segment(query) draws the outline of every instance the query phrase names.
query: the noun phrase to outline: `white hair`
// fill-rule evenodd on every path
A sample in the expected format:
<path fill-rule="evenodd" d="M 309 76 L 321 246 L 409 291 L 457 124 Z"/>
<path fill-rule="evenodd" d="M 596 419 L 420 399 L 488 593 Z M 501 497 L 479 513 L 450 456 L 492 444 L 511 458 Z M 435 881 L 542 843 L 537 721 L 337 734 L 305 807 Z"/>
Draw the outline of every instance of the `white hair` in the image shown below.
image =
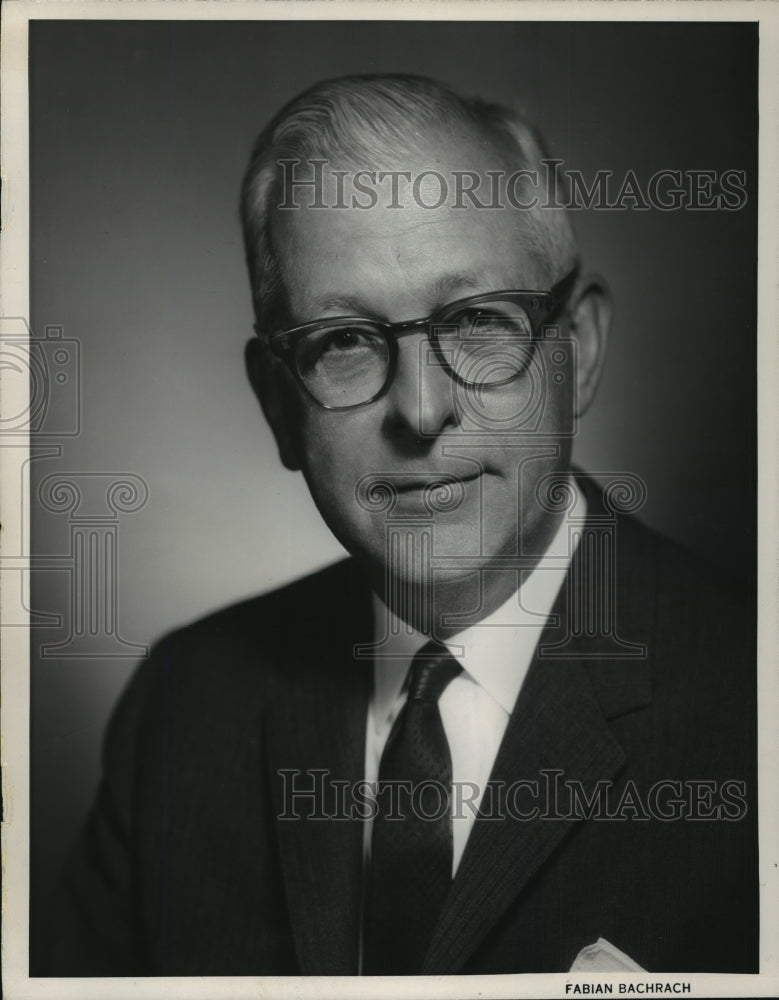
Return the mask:
<path fill-rule="evenodd" d="M 549 175 L 540 166 L 546 155 L 540 137 L 522 117 L 510 109 L 475 98 L 464 98 L 440 83 L 423 77 L 407 75 L 345 76 L 316 84 L 283 107 L 257 138 L 243 182 L 241 198 L 241 217 L 257 324 L 267 330 L 286 321 L 283 282 L 272 239 L 272 207 L 280 202 L 280 161 L 309 162 L 320 158 L 344 166 L 381 169 L 388 159 L 397 161 L 398 152 L 429 151 L 433 136 L 465 130 L 492 145 L 497 156 L 513 169 L 536 171 L 547 180 Z M 529 249 L 542 260 L 549 272 L 558 278 L 573 265 L 577 255 L 573 233 L 565 210 L 538 206 L 527 211 Z M 554 192 L 545 192 L 547 203 L 554 204 Z"/>

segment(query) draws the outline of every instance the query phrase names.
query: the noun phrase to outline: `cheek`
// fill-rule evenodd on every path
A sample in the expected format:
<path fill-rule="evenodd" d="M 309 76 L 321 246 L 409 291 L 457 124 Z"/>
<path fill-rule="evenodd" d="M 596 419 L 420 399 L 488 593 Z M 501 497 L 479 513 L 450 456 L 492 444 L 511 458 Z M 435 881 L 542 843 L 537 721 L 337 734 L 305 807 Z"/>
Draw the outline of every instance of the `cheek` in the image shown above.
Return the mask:
<path fill-rule="evenodd" d="M 376 439 L 377 429 L 361 413 L 350 414 L 328 411 L 303 405 L 299 417 L 299 442 L 303 471 L 315 500 L 324 502 L 329 498 L 342 504 L 352 497 L 360 479 L 371 467 L 371 442 Z"/>
<path fill-rule="evenodd" d="M 376 565 L 382 565 L 385 558 L 386 517 L 370 498 L 363 482 L 366 476 L 383 467 L 377 454 L 378 431 L 372 421 L 354 418 L 351 414 L 323 412 L 308 414 L 300 423 L 301 467 L 313 500 L 327 526 L 342 545 L 354 555 L 360 555 Z"/>

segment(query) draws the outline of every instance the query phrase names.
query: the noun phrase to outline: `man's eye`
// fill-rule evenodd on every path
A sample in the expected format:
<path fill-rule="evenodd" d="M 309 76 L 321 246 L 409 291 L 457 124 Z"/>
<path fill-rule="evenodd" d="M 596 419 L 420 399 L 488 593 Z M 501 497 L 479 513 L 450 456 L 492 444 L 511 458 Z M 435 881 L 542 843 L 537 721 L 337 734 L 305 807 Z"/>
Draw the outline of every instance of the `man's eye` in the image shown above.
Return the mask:
<path fill-rule="evenodd" d="M 473 339 L 481 340 L 489 338 L 514 339 L 525 340 L 531 338 L 532 330 L 530 320 L 523 309 L 508 302 L 497 302 L 459 310 L 445 320 L 442 332 L 445 338 L 455 337 L 460 340 Z"/>
<path fill-rule="evenodd" d="M 299 365 L 304 373 L 327 366 L 346 365 L 353 367 L 357 364 L 367 364 L 376 356 L 382 356 L 385 352 L 382 338 L 374 331 L 357 327 L 336 327 L 315 331 L 307 336 L 299 345 L 298 352 Z"/>
<path fill-rule="evenodd" d="M 376 343 L 376 335 L 371 331 L 362 329 L 358 327 L 345 327 L 322 331 L 313 337 L 313 344 L 315 352 L 319 357 L 329 354 L 351 354 L 374 350 Z"/>
<path fill-rule="evenodd" d="M 327 350 L 347 351 L 356 349 L 367 344 L 367 338 L 361 331 L 347 328 L 330 331 L 328 336 L 325 337 L 320 347 L 323 352 Z"/>

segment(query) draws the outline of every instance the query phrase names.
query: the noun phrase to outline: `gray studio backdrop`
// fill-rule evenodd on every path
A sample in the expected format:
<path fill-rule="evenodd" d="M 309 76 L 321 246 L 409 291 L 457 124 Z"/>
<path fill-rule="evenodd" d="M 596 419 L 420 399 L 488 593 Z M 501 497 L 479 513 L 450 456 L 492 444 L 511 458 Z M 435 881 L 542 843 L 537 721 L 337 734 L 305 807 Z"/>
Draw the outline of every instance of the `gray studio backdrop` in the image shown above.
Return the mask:
<path fill-rule="evenodd" d="M 178 23 L 34 22 L 30 35 L 32 329 L 67 377 L 51 389 L 62 420 L 41 426 L 31 467 L 34 559 L 32 610 L 42 617 L 32 643 L 32 939 L 66 849 L 76 834 L 98 777 L 100 741 L 108 713 L 143 647 L 171 627 L 240 597 L 260 592 L 338 557 L 341 551 L 319 519 L 300 478 L 284 471 L 244 377 L 242 351 L 253 322 L 237 218 L 237 192 L 253 136 L 281 104 L 320 78 L 355 72 L 390 71 L 428 74 L 485 97 L 518 106 L 542 127 L 553 153 L 591 179 L 600 168 L 647 177 L 659 169 L 746 170 L 748 202 L 740 211 L 597 211 L 575 215 L 584 261 L 609 279 L 617 305 L 605 382 L 576 442 L 576 460 L 588 470 L 639 474 L 648 484 L 644 520 L 709 557 L 716 571 L 749 586 L 755 549 L 755 384 L 757 33 L 754 26 L 728 24 Z M 85 605 L 110 591 L 112 609 L 99 635 L 75 627 Z M 77 560 L 92 573 L 85 593 L 71 590 Z"/>

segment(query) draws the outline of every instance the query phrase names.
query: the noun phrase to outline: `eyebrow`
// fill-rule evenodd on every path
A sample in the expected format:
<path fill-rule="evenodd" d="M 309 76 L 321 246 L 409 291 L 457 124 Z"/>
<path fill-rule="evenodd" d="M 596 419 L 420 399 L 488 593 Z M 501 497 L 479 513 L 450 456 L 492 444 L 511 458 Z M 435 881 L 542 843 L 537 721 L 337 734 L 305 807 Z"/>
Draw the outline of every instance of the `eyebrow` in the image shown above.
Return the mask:
<path fill-rule="evenodd" d="M 430 287 L 430 295 L 434 305 L 431 311 L 432 313 L 452 299 L 454 293 L 478 289 L 484 286 L 485 276 L 478 272 L 454 272 L 438 276 Z M 372 310 L 367 309 L 359 297 L 348 295 L 335 295 L 317 301 L 314 305 L 314 312 L 321 313 L 332 310 L 342 310 L 341 315 L 351 315 L 379 319 Z"/>

